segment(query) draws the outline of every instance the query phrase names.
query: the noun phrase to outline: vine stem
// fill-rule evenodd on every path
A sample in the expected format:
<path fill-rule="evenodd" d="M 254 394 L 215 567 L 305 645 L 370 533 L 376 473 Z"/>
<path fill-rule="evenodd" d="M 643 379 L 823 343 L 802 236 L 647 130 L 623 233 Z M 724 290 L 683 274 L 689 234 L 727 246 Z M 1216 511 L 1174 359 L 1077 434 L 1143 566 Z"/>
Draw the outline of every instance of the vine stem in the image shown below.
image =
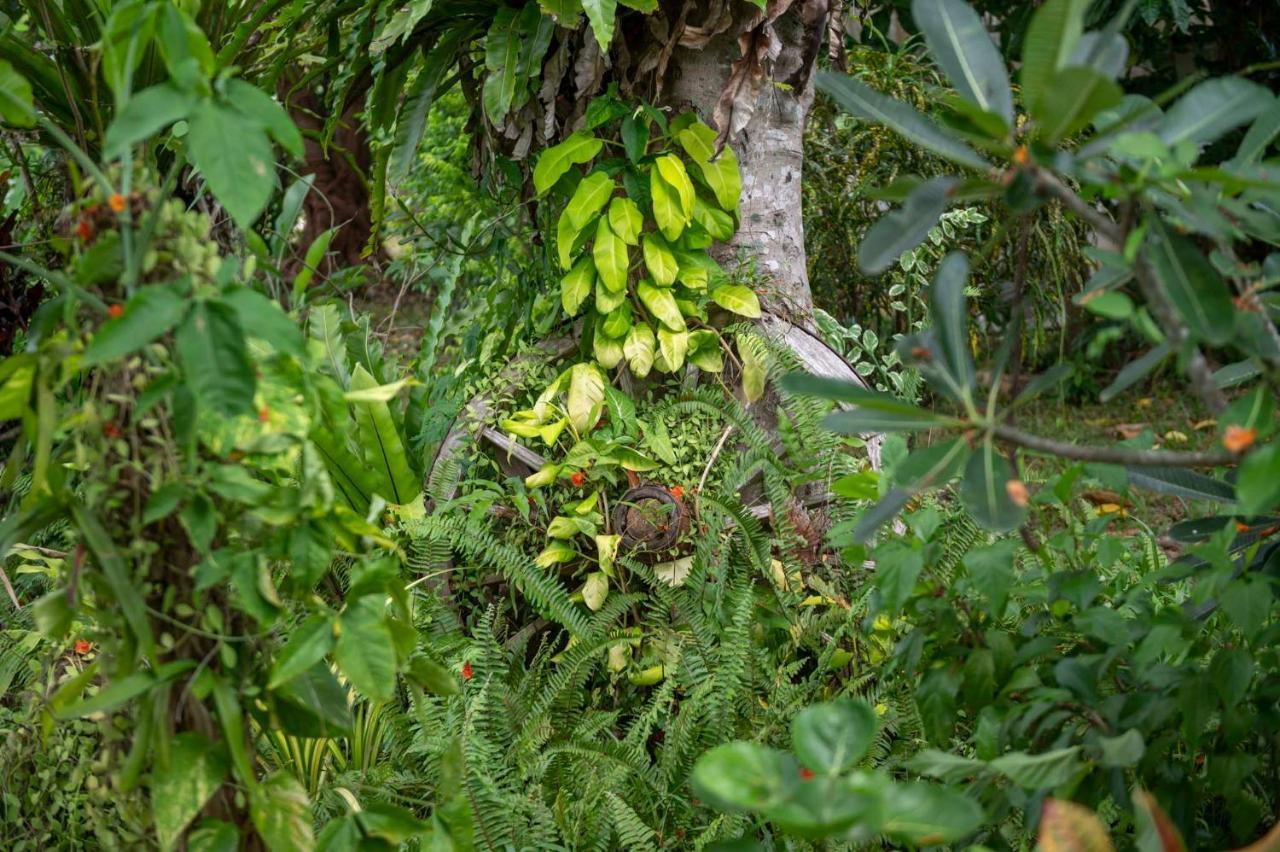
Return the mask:
<path fill-rule="evenodd" d="M 1239 456 L 1226 451 L 1187 451 L 1141 450 L 1122 447 L 1083 446 L 1055 440 L 1030 433 L 1002 423 L 994 427 L 993 435 L 1000 440 L 1027 449 L 1079 461 L 1150 467 L 1215 467 L 1229 464 L 1238 460 Z"/>

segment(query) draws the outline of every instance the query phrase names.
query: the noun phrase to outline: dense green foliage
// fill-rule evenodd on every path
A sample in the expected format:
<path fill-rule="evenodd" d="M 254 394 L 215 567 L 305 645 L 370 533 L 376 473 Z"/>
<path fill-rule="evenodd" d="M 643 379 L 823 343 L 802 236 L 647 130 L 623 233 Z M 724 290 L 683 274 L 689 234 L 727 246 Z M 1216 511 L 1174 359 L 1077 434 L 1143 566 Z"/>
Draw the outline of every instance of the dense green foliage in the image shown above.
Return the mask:
<path fill-rule="evenodd" d="M 723 251 L 741 227 L 744 149 L 695 113 L 667 108 L 640 61 L 606 82 L 602 51 L 677 20 L 656 2 L 239 2 L 64 0 L 0 13 L 0 294 L 12 319 L 0 351 L 0 832 L 11 849 L 789 849 L 943 847 L 982 849 L 1274 849 L 1280 842 L 1280 618 L 1280 452 L 1275 404 L 1280 358 L 1275 95 L 1217 57 L 1182 82 L 1150 28 L 1212 36 L 1221 27 L 1180 2 L 979 3 L 999 37 L 961 0 L 882 4 L 917 32 L 902 46 L 841 43 L 850 74 L 823 70 L 807 143 L 805 201 L 817 330 L 869 386 L 816 377 L 762 318 L 752 265 Z M 1047 392 L 1102 400 L 1116 411 L 1156 373 L 1202 421 L 1160 436 L 1143 427 L 1105 446 L 1032 433 L 1018 417 Z M 344 269 L 332 246 L 349 221 L 314 234 L 305 211 L 341 186 L 322 175 L 348 161 L 372 210 L 361 263 Z M 354 134 L 373 164 L 337 143 Z M 763 21 L 774 3 L 740 0 Z"/>

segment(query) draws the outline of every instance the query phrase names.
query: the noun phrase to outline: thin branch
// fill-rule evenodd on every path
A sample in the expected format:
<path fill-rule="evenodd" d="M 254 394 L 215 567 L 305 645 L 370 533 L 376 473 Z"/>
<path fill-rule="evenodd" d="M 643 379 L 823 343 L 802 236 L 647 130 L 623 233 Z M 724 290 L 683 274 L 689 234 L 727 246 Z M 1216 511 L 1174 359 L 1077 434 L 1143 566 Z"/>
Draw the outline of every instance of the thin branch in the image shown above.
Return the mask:
<path fill-rule="evenodd" d="M 1078 461 L 1149 467 L 1214 467 L 1230 464 L 1238 460 L 1238 456 L 1224 450 L 1208 451 L 1185 451 L 1141 450 L 1117 446 L 1107 447 L 1080 445 L 1059 441 L 1032 434 L 1008 425 L 996 425 L 994 435 L 1002 441 L 1027 449 Z"/>
<path fill-rule="evenodd" d="M 1139 260 L 1135 265 L 1135 276 L 1140 289 L 1152 312 L 1170 341 L 1175 351 L 1181 350 L 1188 341 L 1189 333 L 1181 321 L 1160 284 L 1145 261 Z M 1186 371 L 1193 388 L 1210 413 L 1217 416 L 1227 408 L 1226 398 L 1214 380 L 1213 374 L 1204 355 L 1197 346 L 1191 346 L 1186 365 Z"/>
<path fill-rule="evenodd" d="M 1087 223 L 1101 235 L 1117 245 L 1123 245 L 1124 236 L 1117 224 L 1111 217 L 1087 202 L 1055 175 L 1045 170 L 1036 170 L 1035 189 L 1037 193 L 1051 195 L 1059 200 L 1070 210 Z"/>

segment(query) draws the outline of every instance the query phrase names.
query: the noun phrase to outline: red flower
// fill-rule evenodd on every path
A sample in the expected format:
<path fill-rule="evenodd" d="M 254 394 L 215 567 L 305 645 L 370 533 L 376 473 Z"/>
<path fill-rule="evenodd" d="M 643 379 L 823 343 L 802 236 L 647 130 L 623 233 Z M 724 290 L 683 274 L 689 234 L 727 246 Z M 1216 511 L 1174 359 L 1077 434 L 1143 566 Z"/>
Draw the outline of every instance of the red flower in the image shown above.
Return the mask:
<path fill-rule="evenodd" d="M 109 305 L 107 312 L 109 318 L 116 319 L 123 315 L 124 311 L 124 307 L 118 304 Z"/>
<path fill-rule="evenodd" d="M 91 221 L 87 219 L 82 219 L 77 223 L 76 230 L 77 235 L 82 242 L 89 242 L 93 238 L 95 231 L 94 227 Z"/>
<path fill-rule="evenodd" d="M 684 493 L 682 486 L 678 485 L 670 487 L 669 492 L 670 494 L 677 499 L 682 498 Z"/>
<path fill-rule="evenodd" d="M 88 641 L 83 639 L 78 639 L 74 645 L 74 649 L 77 654 L 83 655 L 89 653 L 92 648 L 92 644 Z"/>
<path fill-rule="evenodd" d="M 469 661 L 465 661 L 462 670 L 462 676 L 464 680 L 470 680 L 473 676 L 472 666 Z"/>
<path fill-rule="evenodd" d="M 260 422 L 265 423 L 269 421 L 270 417 L 270 412 L 268 406 L 263 406 L 258 413 L 258 418 Z"/>
<path fill-rule="evenodd" d="M 576 471 L 571 475 L 570 480 L 575 487 L 581 487 L 586 481 L 585 475 L 580 471 Z"/>
<path fill-rule="evenodd" d="M 815 777 L 815 773 L 811 770 L 807 768 L 803 767 L 800 770 L 800 778 L 805 781 L 813 779 Z"/>
<path fill-rule="evenodd" d="M 119 426 L 112 421 L 108 421 L 102 426 L 103 435 L 110 439 L 117 439 L 122 436 L 122 432 Z"/>

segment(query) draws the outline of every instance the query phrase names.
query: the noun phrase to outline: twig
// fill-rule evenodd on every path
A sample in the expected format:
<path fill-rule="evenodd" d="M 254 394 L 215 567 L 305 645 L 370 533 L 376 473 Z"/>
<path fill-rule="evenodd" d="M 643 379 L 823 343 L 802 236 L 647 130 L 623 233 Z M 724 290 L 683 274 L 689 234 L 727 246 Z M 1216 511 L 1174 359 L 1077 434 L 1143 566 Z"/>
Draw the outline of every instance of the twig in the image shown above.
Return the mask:
<path fill-rule="evenodd" d="M 14 605 L 15 609 L 21 609 L 22 605 L 16 595 L 15 591 L 2 567 L 0 567 L 0 580 L 3 584 L 7 593 Z"/>
<path fill-rule="evenodd" d="M 708 459 L 700 478 L 697 488 L 697 493 L 701 494 L 710 470 L 725 444 L 734 427 L 732 423 L 726 426 Z"/>
<path fill-rule="evenodd" d="M 1212 467 L 1226 465 L 1239 460 L 1237 455 L 1224 451 L 1185 451 L 1141 450 L 1122 447 L 1103 447 L 1079 445 L 1055 440 L 1032 434 L 1008 425 L 996 425 L 993 435 L 1002 441 L 1031 450 L 1079 461 L 1149 467 Z"/>
<path fill-rule="evenodd" d="M 1100 234 L 1117 245 L 1123 245 L 1123 234 L 1113 219 L 1087 202 L 1053 174 L 1047 171 L 1037 169 L 1035 188 L 1038 194 L 1049 194 L 1061 201 L 1066 207 L 1091 226 Z"/>

